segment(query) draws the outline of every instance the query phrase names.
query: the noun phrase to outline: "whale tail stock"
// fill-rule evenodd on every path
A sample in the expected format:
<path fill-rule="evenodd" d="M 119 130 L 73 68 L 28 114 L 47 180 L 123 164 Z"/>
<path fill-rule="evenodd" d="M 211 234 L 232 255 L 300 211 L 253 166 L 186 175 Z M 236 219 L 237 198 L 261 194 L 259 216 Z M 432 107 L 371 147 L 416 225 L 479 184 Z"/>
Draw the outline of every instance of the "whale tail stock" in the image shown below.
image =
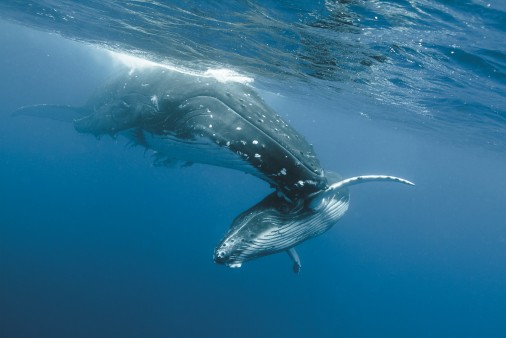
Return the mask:
<path fill-rule="evenodd" d="M 67 105 L 45 104 L 39 104 L 35 105 L 32 105 L 20 107 L 11 114 L 13 116 L 33 116 L 41 118 L 45 118 L 68 123 L 73 123 L 77 119 L 81 117 L 86 114 L 86 109 L 79 107 L 71 106 Z"/>

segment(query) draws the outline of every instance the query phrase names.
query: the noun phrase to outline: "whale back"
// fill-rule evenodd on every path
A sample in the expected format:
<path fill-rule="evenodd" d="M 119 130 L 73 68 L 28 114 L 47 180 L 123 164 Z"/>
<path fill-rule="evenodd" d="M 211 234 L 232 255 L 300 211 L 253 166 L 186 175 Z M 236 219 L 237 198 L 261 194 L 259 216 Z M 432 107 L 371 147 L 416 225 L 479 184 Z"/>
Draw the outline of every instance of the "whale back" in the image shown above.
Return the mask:
<path fill-rule="evenodd" d="M 236 161 L 228 161 L 221 166 L 243 169 L 245 162 L 260 177 L 268 182 L 289 198 L 293 200 L 319 190 L 326 186 L 326 178 L 313 149 L 304 138 L 265 103 L 262 99 L 250 86 L 235 82 L 221 82 L 214 78 L 183 74 L 158 67 L 150 67 L 116 77 L 99 90 L 89 103 L 93 113 L 76 121 L 75 126 L 78 131 L 97 135 L 104 134 L 114 134 L 130 129 L 135 130 L 136 142 L 157 150 L 163 142 L 178 142 L 189 147 L 199 144 L 207 143 L 210 149 L 218 148 L 235 156 Z M 176 159 L 221 165 L 205 158 L 197 158 L 185 159 L 184 151 L 171 158 L 171 153 L 164 154 L 169 159 Z M 145 142 L 157 138 L 157 142 Z"/>

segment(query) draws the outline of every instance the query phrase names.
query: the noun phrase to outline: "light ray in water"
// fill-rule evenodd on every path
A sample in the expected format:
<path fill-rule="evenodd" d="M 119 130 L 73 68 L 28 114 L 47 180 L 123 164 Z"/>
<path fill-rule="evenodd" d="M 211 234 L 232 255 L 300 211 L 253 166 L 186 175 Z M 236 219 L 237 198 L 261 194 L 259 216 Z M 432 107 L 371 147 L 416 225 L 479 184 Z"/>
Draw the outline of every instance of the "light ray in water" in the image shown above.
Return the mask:
<path fill-rule="evenodd" d="M 112 60 L 131 69 L 131 73 L 136 69 L 141 69 L 149 67 L 161 67 L 171 71 L 175 71 L 183 74 L 195 76 L 214 78 L 222 83 L 231 82 L 243 83 L 244 84 L 252 83 L 255 79 L 239 73 L 231 69 L 223 68 L 211 68 L 204 72 L 200 72 L 186 68 L 176 66 L 167 62 L 168 63 L 159 63 L 130 54 L 114 51 L 107 51 Z"/>

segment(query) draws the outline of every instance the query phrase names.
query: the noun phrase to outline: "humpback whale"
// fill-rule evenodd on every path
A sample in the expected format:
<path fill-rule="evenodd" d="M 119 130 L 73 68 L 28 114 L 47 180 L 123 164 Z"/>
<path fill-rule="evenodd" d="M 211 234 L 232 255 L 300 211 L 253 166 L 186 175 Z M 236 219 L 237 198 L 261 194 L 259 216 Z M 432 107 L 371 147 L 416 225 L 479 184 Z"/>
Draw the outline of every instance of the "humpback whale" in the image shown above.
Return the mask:
<path fill-rule="evenodd" d="M 251 86 L 237 82 L 225 82 L 213 77 L 183 74 L 160 66 L 149 66 L 120 73 L 99 88 L 83 107 L 75 107 L 44 104 L 19 108 L 14 115 L 28 115 L 72 122 L 77 132 L 95 135 L 124 135 L 134 143 L 153 150 L 157 164 L 167 164 L 177 161 L 185 163 L 201 163 L 239 170 L 253 175 L 269 183 L 276 190 L 261 201 L 236 217 L 227 233 L 215 249 L 214 262 L 232 267 L 240 267 L 245 261 L 286 250 L 293 262 L 293 270 L 299 273 L 301 266 L 300 259 L 295 249 L 297 245 L 326 231 L 346 213 L 349 203 L 349 185 L 372 181 L 391 181 L 413 185 L 409 181 L 391 176 L 379 175 L 359 176 L 344 180 L 337 174 L 323 170 L 313 149 L 305 139 L 264 102 Z"/>
<path fill-rule="evenodd" d="M 294 248 L 299 244 L 323 233 L 330 229 L 346 212 L 349 206 L 349 192 L 348 187 L 354 184 L 373 181 L 389 181 L 415 185 L 411 182 L 394 176 L 376 175 L 360 176 L 343 180 L 337 173 L 327 172 L 327 178 L 331 184 L 326 189 L 293 203 L 288 202 L 274 193 L 270 194 L 256 205 L 237 216 L 228 232 L 216 248 L 214 256 L 215 262 L 233 267 L 240 267 L 245 261 L 283 251 L 287 252 L 294 263 L 293 270 L 298 273 L 301 267 L 300 259 Z"/>

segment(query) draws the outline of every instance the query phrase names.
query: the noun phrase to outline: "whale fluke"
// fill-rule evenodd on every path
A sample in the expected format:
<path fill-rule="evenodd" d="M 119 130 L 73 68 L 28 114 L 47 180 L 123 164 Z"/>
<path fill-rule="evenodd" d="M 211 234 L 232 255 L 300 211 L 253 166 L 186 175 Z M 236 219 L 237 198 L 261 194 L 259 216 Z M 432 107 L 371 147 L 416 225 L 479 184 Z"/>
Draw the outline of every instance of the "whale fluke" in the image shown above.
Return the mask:
<path fill-rule="evenodd" d="M 11 114 L 13 116 L 32 116 L 41 118 L 45 118 L 62 122 L 73 123 L 75 119 L 83 116 L 87 112 L 84 108 L 67 105 L 45 104 L 39 104 L 35 105 L 32 105 L 20 107 Z"/>

